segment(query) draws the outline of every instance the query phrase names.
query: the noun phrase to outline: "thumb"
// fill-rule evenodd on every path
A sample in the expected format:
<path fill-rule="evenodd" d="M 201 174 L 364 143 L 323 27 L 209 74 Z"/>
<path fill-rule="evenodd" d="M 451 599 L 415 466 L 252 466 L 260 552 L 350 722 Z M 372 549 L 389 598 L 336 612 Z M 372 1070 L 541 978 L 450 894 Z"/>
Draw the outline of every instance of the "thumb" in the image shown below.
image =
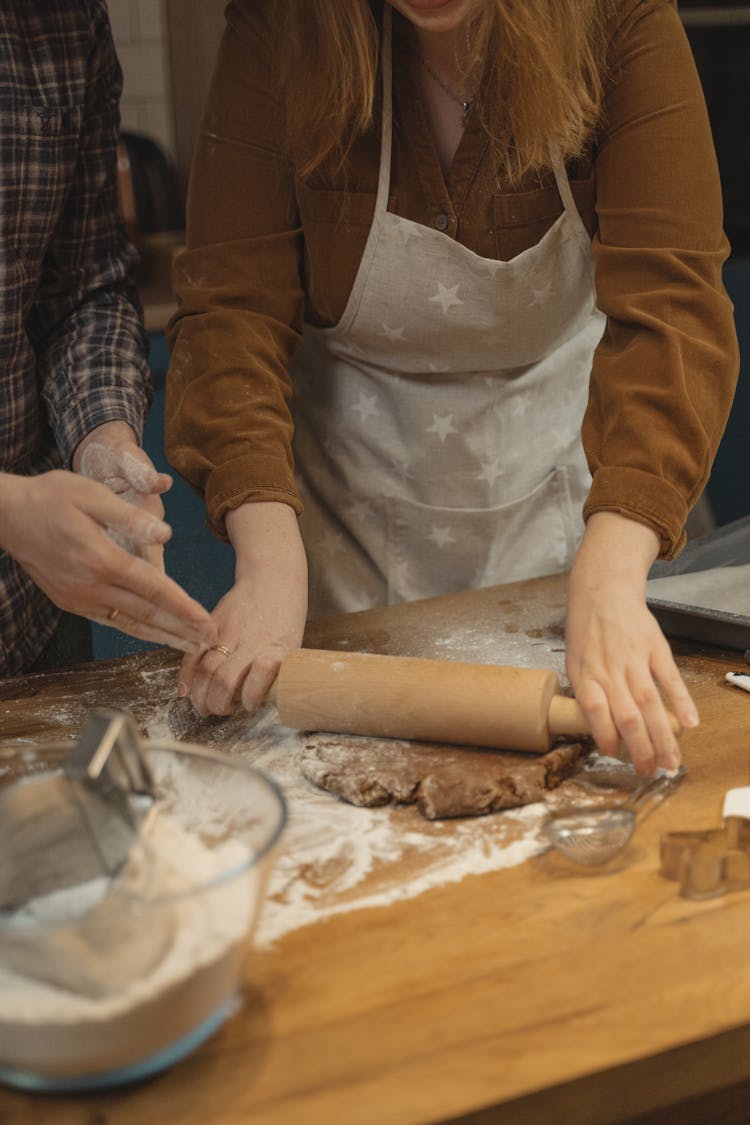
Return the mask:
<path fill-rule="evenodd" d="M 159 472 L 155 467 L 148 456 L 140 447 L 134 445 L 123 450 L 118 458 L 121 475 L 127 483 L 134 491 L 142 493 L 155 493 L 160 494 L 165 492 L 172 486 L 172 479 L 168 474 Z"/>

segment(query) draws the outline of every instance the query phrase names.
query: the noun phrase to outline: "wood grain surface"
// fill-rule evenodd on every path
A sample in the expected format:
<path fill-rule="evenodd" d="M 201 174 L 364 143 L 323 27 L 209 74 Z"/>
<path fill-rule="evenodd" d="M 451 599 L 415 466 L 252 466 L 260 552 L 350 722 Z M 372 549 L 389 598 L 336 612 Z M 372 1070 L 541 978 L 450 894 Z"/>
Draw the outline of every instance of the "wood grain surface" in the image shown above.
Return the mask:
<path fill-rule="evenodd" d="M 626 852 L 603 871 L 574 868 L 550 853 L 509 869 L 471 877 L 383 908 L 356 910 L 286 934 L 275 947 L 249 955 L 243 1007 L 202 1050 L 141 1088 L 82 1098 L 41 1098 L 0 1089 L 1 1125 L 207 1125 L 395 1125 L 444 1121 L 597 1125 L 634 1120 L 741 1122 L 721 1091 L 750 1082 L 750 892 L 702 902 L 685 902 L 658 872 L 658 838 L 664 830 L 718 826 L 725 790 L 750 783 L 750 696 L 723 683 L 737 656 L 681 643 L 677 658 L 701 713 L 702 725 L 681 740 L 689 775 L 679 791 L 642 824 Z M 555 577 L 332 619 L 310 626 L 306 642 L 317 647 L 451 657 L 446 637 L 456 636 L 456 657 L 473 659 L 482 636 L 507 636 L 510 656 L 540 639 L 562 637 L 565 579 Z M 76 731 L 83 711 L 98 701 L 137 709 L 151 679 L 178 665 L 173 654 L 157 653 L 55 674 L 0 683 L 0 737 L 4 740 L 56 737 Z"/>

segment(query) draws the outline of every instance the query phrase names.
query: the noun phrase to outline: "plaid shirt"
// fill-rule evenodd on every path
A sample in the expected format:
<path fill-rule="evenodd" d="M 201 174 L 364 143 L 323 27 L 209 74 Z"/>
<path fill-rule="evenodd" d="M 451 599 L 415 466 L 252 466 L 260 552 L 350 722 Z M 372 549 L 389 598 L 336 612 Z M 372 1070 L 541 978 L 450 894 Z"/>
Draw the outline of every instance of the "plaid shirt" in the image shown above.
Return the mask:
<path fill-rule="evenodd" d="M 125 420 L 140 438 L 149 393 L 145 338 L 137 295 L 131 277 L 136 255 L 126 239 L 118 217 L 116 151 L 121 74 L 111 37 L 105 0 L 20 0 L 0 5 L 0 457 L 0 471 L 29 475 L 69 464 L 77 444 L 92 428 L 111 420 Z M 61 614 L 8 554 L 0 552 L 0 675 L 12 674 L 33 663 L 53 633 Z"/>

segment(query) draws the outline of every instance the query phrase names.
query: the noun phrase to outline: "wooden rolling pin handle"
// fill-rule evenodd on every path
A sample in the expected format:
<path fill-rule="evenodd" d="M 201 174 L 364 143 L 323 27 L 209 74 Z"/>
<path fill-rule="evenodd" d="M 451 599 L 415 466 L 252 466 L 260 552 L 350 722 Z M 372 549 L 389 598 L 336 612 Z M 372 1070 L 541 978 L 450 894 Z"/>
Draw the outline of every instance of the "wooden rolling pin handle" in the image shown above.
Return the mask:
<path fill-rule="evenodd" d="M 587 735 L 591 732 L 589 726 L 577 701 L 573 698 L 558 695 L 554 695 L 550 702 L 548 717 L 548 726 L 550 734 L 553 738 L 564 735 Z"/>
<path fill-rule="evenodd" d="M 559 695 L 555 695 L 550 702 L 548 725 L 551 737 L 566 735 L 585 735 L 590 733 L 590 728 L 577 701 L 572 698 Z M 672 730 L 675 735 L 679 735 L 682 729 L 674 713 L 667 712 Z"/>

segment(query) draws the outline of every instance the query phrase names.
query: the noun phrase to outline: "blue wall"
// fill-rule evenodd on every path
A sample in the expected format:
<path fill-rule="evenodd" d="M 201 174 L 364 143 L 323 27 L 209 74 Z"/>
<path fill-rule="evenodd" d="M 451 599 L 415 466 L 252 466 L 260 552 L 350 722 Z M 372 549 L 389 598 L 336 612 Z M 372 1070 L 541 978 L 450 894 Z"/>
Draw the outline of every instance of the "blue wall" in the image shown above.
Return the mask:
<path fill-rule="evenodd" d="M 154 399 L 144 433 L 144 447 L 158 468 L 171 474 L 174 480 L 173 486 L 164 498 L 166 517 L 173 529 L 173 535 L 165 549 L 165 566 L 168 574 L 210 610 L 233 582 L 234 556 L 231 547 L 216 540 L 205 526 L 205 511 L 203 503 L 171 469 L 165 457 L 163 439 L 165 376 L 168 364 L 168 353 L 164 336 L 157 334 L 150 337 L 150 362 L 154 383 Z M 105 659 L 155 647 L 107 627 L 93 625 L 94 659 Z"/>

